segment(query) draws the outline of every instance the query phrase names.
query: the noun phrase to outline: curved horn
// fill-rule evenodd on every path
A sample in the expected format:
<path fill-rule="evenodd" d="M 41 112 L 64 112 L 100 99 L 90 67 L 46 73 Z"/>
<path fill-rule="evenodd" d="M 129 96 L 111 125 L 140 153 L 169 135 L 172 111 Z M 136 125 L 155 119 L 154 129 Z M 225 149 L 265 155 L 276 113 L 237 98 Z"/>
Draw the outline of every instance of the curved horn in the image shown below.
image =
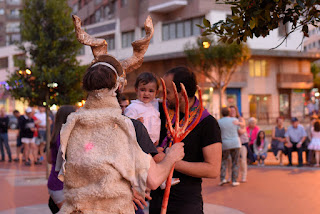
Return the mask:
<path fill-rule="evenodd" d="M 73 20 L 75 28 L 76 35 L 78 40 L 81 44 L 90 46 L 92 50 L 94 57 L 95 58 L 96 58 L 100 55 L 104 55 L 107 54 L 107 42 L 103 39 L 98 39 L 91 36 L 84 31 L 81 27 L 81 20 L 78 16 L 74 15 L 72 15 Z"/>
<path fill-rule="evenodd" d="M 146 33 L 145 37 L 139 40 L 132 42 L 133 51 L 133 55 L 130 58 L 123 60 L 120 62 L 123 68 L 124 72 L 128 73 L 140 67 L 143 61 L 144 54 L 145 54 L 148 48 L 151 39 L 153 35 L 154 31 L 152 20 L 150 16 L 148 16 L 144 24 Z"/>

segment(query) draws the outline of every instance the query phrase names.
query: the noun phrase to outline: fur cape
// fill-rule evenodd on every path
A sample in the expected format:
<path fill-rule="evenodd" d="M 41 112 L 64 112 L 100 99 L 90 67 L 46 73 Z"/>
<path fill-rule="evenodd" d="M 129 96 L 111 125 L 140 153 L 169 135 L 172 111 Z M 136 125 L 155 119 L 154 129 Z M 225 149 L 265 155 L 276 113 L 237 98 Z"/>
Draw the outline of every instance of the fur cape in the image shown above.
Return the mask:
<path fill-rule="evenodd" d="M 148 171 L 150 166 L 150 162 L 151 156 L 144 153 L 139 146 L 136 140 L 135 129 L 130 119 L 122 115 L 121 109 L 113 92 L 106 89 L 102 89 L 89 94 L 86 104 L 75 113 L 70 114 L 60 133 L 61 141 L 60 151 L 62 156 L 62 161 L 60 167 L 59 179 L 64 182 L 64 187 L 65 201 L 59 213 L 69 214 L 75 211 L 80 211 L 86 214 L 111 214 L 123 213 L 125 214 L 134 213 L 133 198 L 131 187 L 135 188 L 140 194 L 144 196 Z"/>

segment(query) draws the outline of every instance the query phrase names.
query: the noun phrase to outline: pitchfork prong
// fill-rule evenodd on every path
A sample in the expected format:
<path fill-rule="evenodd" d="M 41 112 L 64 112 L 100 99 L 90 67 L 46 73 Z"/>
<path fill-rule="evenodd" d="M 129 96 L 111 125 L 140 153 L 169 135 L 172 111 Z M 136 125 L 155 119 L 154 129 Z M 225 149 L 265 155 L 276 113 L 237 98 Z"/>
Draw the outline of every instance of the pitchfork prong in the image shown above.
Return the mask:
<path fill-rule="evenodd" d="M 164 81 L 163 78 L 160 78 L 162 84 L 163 90 L 163 103 L 162 101 L 163 108 L 165 115 L 168 125 L 169 130 L 172 136 L 174 136 L 174 132 L 171 121 L 167 108 L 166 101 L 167 95 L 166 86 Z"/>
<path fill-rule="evenodd" d="M 177 134 L 173 137 L 178 137 L 177 135 L 179 132 L 179 127 L 180 129 L 179 125 L 180 119 L 179 101 L 179 97 L 175 83 L 172 80 L 174 94 L 175 96 L 175 112 L 176 116 L 175 127 L 175 134 Z"/>
<path fill-rule="evenodd" d="M 200 110 L 198 115 L 196 119 L 192 125 L 187 129 L 181 137 L 181 139 L 183 139 L 193 130 L 200 120 L 201 117 L 204 109 L 203 108 L 202 97 L 202 93 L 201 89 L 197 84 L 197 86 L 199 97 Z"/>
<path fill-rule="evenodd" d="M 179 135 L 180 135 L 179 138 L 181 142 L 182 139 L 180 137 L 185 131 L 188 125 L 189 121 L 189 102 L 187 93 L 185 87 L 183 83 L 180 83 L 181 89 L 181 93 L 183 94 L 185 102 L 185 117 L 184 115 L 185 121 L 183 127 L 181 127 Z"/>

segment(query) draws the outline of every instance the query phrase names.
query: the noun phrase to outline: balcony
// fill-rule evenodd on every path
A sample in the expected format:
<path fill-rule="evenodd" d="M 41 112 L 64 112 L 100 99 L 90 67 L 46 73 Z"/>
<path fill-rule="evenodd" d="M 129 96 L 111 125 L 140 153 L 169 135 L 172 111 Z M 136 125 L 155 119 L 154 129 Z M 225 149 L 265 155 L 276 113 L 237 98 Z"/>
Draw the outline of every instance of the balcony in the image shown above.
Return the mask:
<path fill-rule="evenodd" d="M 278 88 L 291 89 L 309 89 L 313 87 L 313 76 L 310 72 L 310 74 L 294 73 L 280 73 L 278 74 L 277 75 L 277 82 Z"/>
<path fill-rule="evenodd" d="M 187 5 L 188 4 L 187 0 L 151 0 L 149 4 L 149 6 L 148 11 L 151 12 L 166 13 L 174 11 L 183 7 Z"/>

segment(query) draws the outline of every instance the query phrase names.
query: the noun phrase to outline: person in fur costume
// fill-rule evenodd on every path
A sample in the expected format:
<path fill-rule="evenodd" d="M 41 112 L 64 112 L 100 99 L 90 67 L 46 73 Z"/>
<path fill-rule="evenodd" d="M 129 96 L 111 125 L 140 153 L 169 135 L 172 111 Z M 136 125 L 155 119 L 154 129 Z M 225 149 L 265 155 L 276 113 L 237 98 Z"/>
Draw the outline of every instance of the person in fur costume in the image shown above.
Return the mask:
<path fill-rule="evenodd" d="M 57 159 L 56 170 L 60 170 L 58 178 L 64 182 L 64 189 L 65 201 L 59 213 L 66 214 L 76 213 L 93 214 L 127 214 L 134 213 L 133 196 L 132 188 L 144 197 L 146 188 L 155 189 L 166 179 L 174 163 L 182 159 L 184 155 L 183 143 L 177 143 L 168 151 L 164 160 L 157 165 L 150 155 L 143 152 L 137 143 L 135 130 L 131 120 L 123 115 L 115 93 L 119 87 L 123 87 L 125 70 L 130 62 L 123 64 L 109 54 L 99 54 L 88 69 L 83 79 L 83 88 L 89 93 L 85 105 L 76 112 L 69 115 L 67 121 L 63 126 L 60 133 L 61 145 Z"/>

